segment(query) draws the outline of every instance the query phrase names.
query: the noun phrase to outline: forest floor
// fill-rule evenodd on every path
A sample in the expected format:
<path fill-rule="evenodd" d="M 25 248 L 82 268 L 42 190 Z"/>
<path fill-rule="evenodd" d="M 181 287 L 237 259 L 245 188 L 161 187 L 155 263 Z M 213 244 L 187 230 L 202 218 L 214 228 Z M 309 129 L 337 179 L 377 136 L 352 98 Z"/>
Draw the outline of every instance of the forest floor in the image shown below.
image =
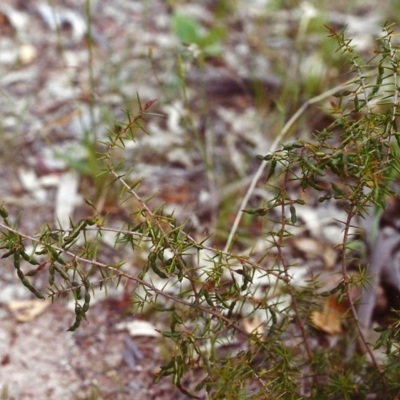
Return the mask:
<path fill-rule="evenodd" d="M 378 14 L 373 1 L 336 2 L 334 10 L 327 11 L 309 1 L 295 7 L 284 6 L 286 2 L 250 1 L 223 2 L 103 1 L 87 1 L 88 11 L 76 0 L 32 2 L 4 0 L 0 6 L 0 177 L 0 203 L 6 207 L 13 222 L 19 219 L 18 230 L 32 236 L 45 224 L 68 226 L 70 216 L 76 221 L 89 215 L 83 199 L 88 197 L 115 226 L 122 226 L 130 214 L 128 207 L 115 207 L 119 196 L 96 178 L 101 168 L 93 157 L 97 151 L 89 146 L 96 140 L 104 140 L 116 122 L 126 122 L 126 109 L 133 115 L 139 110 L 138 96 L 143 103 L 158 99 L 144 125 L 149 135 L 141 134 L 124 152 L 123 157 L 131 161 L 134 175 L 143 181 L 140 191 L 144 197 L 157 193 L 153 205 L 165 203 L 180 221 L 190 220 L 193 234 L 200 238 L 206 232 L 217 232 L 213 245 L 218 246 L 225 241 L 239 204 L 228 210 L 227 206 L 242 196 L 258 164 L 255 156 L 266 152 L 283 123 L 307 99 L 341 82 L 341 69 L 334 57 L 335 43 L 329 42 L 323 24 L 341 29 L 347 24 L 349 33 L 363 52 L 372 54 L 374 39 L 391 10 L 382 6 Z M 98 295 L 81 327 L 76 332 L 66 332 L 74 320 L 73 308 L 60 299 L 53 303 L 37 301 L 19 282 L 11 262 L 4 258 L 0 280 L 0 391 L 4 399 L 188 399 L 166 377 L 153 384 L 168 348 L 157 333 L 167 322 L 149 313 L 141 317 L 130 314 L 129 287 L 118 287 L 106 296 Z M 322 127 L 330 117 L 316 107 L 307 112 L 293 135 L 297 137 Z M 180 42 L 182 23 L 177 13 L 198 21 L 196 45 Z M 200 382 L 195 374 L 185 378 L 184 386 L 190 391 Z M 250 235 L 259 235 L 261 227 L 255 222 L 250 230 Z M 316 241 L 307 244 L 327 253 Z M 117 256 L 117 250 L 109 249 L 110 260 Z M 209 33 L 208 43 L 200 41 Z"/>

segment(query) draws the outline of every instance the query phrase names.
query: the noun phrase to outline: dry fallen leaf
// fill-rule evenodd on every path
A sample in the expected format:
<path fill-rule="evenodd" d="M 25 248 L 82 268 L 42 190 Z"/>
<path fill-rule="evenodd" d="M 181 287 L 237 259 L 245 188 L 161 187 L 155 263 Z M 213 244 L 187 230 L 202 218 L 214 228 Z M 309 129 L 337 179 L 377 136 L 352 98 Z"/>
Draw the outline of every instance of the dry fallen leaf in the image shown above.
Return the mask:
<path fill-rule="evenodd" d="M 155 326 L 149 322 L 141 320 L 135 320 L 126 322 L 122 322 L 116 325 L 116 329 L 121 330 L 127 329 L 132 337 L 140 336 L 159 337 L 160 335 Z"/>
<path fill-rule="evenodd" d="M 303 238 L 293 238 L 292 242 L 296 249 L 304 253 L 307 259 L 314 259 L 318 258 L 323 260 L 325 269 L 331 269 L 336 265 L 337 254 L 333 247 L 329 244 L 310 238 Z"/>
<path fill-rule="evenodd" d="M 59 184 L 57 192 L 55 209 L 56 223 L 57 225 L 58 223 L 63 227 L 69 227 L 70 217 L 72 215 L 76 205 L 80 203 L 82 199 L 78 189 L 79 185 L 79 175 L 74 171 L 70 171 L 63 174 L 59 181 Z"/>
<path fill-rule="evenodd" d="M 255 317 L 255 318 L 251 320 L 245 317 L 242 321 L 243 326 L 244 330 L 248 333 L 252 333 L 263 334 L 264 332 L 264 325 L 262 321 L 259 318 Z"/>
<path fill-rule="evenodd" d="M 321 331 L 331 334 L 337 334 L 342 332 L 341 320 L 345 312 L 342 306 L 340 306 L 334 296 L 331 296 L 325 300 L 322 311 L 314 311 L 311 316 L 311 321 L 315 328 Z"/>
<path fill-rule="evenodd" d="M 25 65 L 32 63 L 36 58 L 38 54 L 38 52 L 36 48 L 32 45 L 28 44 L 24 44 L 20 46 L 19 51 L 19 59 L 22 64 Z"/>
<path fill-rule="evenodd" d="M 11 312 L 14 316 L 18 322 L 27 322 L 33 320 L 45 311 L 51 303 L 51 301 L 45 300 L 46 301 L 34 299 L 36 300 L 18 300 L 12 301 L 7 304 Z"/>

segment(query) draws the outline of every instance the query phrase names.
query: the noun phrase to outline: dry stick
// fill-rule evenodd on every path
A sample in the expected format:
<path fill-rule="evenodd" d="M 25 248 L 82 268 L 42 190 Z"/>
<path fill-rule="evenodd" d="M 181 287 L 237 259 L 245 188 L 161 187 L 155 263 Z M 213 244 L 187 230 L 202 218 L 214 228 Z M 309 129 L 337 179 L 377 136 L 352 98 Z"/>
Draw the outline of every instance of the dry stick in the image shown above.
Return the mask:
<path fill-rule="evenodd" d="M 317 103 L 343 89 L 354 82 L 354 78 L 331 89 L 305 102 L 289 120 L 282 129 L 272 144 L 270 149 L 270 153 L 274 152 L 285 135 L 296 121 L 305 111 L 310 105 Z M 262 161 L 252 180 L 244 198 L 243 199 L 236 216 L 234 223 L 232 227 L 226 244 L 224 250 L 225 252 L 229 251 L 231 244 L 236 233 L 243 214 L 243 210 L 247 207 L 248 202 L 267 164 L 267 161 Z"/>

